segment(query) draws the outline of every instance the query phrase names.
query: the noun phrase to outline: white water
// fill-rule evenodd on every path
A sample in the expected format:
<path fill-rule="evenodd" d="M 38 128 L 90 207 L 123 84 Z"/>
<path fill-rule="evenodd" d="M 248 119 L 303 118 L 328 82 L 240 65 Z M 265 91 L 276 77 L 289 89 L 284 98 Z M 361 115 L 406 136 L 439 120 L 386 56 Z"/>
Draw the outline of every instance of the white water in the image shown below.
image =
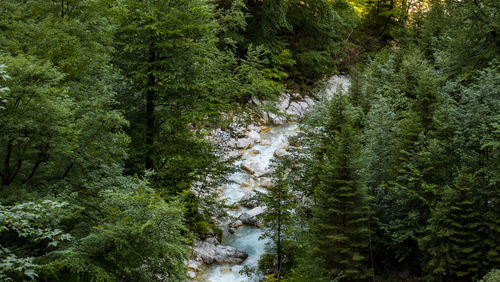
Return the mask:
<path fill-rule="evenodd" d="M 228 245 L 233 246 L 248 253 L 248 258 L 240 265 L 213 265 L 208 267 L 206 272 L 203 277 L 203 281 L 219 282 L 248 282 L 259 281 L 259 277 L 249 277 L 238 272 L 247 266 L 257 269 L 258 265 L 258 261 L 265 251 L 266 240 L 260 240 L 263 230 L 252 226 L 242 226 L 236 230 L 234 234 L 224 234 L 223 245 Z M 273 127 L 269 132 L 261 134 L 262 139 L 271 141 L 271 146 L 263 146 L 258 144 L 244 151 L 243 157 L 234 164 L 239 168 L 244 159 L 257 160 L 266 166 L 270 164 L 275 150 L 283 146 L 287 141 L 287 137 L 294 135 L 298 132 L 298 123 L 290 123 L 282 126 Z M 250 175 L 240 169 L 229 177 L 236 183 L 228 185 L 224 191 L 223 196 L 228 204 L 238 203 L 247 191 L 257 190 L 265 192 L 266 190 L 260 187 L 258 179 L 252 187 L 241 188 L 241 184 L 249 181 Z M 341 86 L 345 91 L 350 85 L 350 78 L 347 76 L 332 76 L 329 80 L 322 94 L 323 99 L 329 100 L 337 91 Z M 240 208 L 237 210 L 228 210 L 229 214 L 237 218 L 247 208 Z M 249 153 L 253 150 L 257 150 L 261 152 L 255 155 Z"/>
<path fill-rule="evenodd" d="M 267 240 L 260 240 L 263 230 L 252 226 L 244 226 L 238 228 L 234 234 L 224 234 L 224 240 L 220 243 L 235 247 L 248 253 L 248 258 L 240 265 L 213 265 L 208 268 L 204 276 L 204 281 L 223 282 L 258 281 L 260 277 L 249 277 L 244 274 L 239 273 L 245 266 L 257 268 L 259 259 L 265 252 L 265 247 Z M 248 159 L 255 160 L 267 166 L 271 163 L 274 151 L 287 143 L 287 137 L 296 134 L 298 127 L 298 123 L 290 123 L 285 125 L 277 127 L 273 127 L 270 131 L 261 134 L 262 139 L 271 141 L 271 146 L 264 146 L 257 144 L 251 148 L 245 150 L 241 159 L 234 163 L 239 168 L 242 161 Z M 249 181 L 250 175 L 240 169 L 229 177 L 236 183 L 228 185 L 224 191 L 223 198 L 225 198 L 228 204 L 236 203 L 248 192 L 252 190 L 267 191 L 263 188 L 259 187 L 259 183 L 257 179 L 253 187 L 244 188 L 240 187 L 242 183 Z M 241 208 L 238 210 L 228 210 L 228 214 L 237 217 L 247 208 Z M 249 153 L 253 150 L 257 150 L 261 153 L 254 155 Z"/>

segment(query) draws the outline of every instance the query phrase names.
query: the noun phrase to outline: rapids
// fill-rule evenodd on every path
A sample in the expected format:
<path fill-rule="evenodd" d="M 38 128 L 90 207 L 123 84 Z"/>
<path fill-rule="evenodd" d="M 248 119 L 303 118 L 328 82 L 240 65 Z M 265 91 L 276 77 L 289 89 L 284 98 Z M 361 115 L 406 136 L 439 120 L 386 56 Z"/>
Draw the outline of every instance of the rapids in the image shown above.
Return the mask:
<path fill-rule="evenodd" d="M 248 258 L 240 265 L 213 265 L 208 267 L 204 277 L 204 281 L 223 282 L 258 281 L 260 277 L 249 277 L 244 274 L 239 273 L 245 266 L 257 268 L 259 259 L 265 252 L 265 245 L 268 240 L 260 240 L 259 238 L 263 232 L 261 228 L 245 225 L 236 229 L 234 234 L 228 233 L 224 234 L 224 240 L 220 243 L 235 247 L 248 253 Z M 271 146 L 266 146 L 257 144 L 252 147 L 245 150 L 241 159 L 237 161 L 233 164 L 239 168 L 242 161 L 246 159 L 256 160 L 260 163 L 268 166 L 273 158 L 273 153 L 279 148 L 287 143 L 287 137 L 296 134 L 298 130 L 298 123 L 288 123 L 288 124 L 271 128 L 268 132 L 261 134 L 262 139 L 271 141 Z M 253 189 L 264 192 L 267 190 L 261 187 L 257 178 L 254 187 L 242 188 L 241 184 L 248 181 L 251 176 L 240 168 L 238 171 L 232 174 L 229 178 L 235 182 L 230 184 L 225 188 L 223 196 L 228 204 L 239 202 L 245 194 Z M 237 210 L 228 210 L 229 214 L 236 217 L 248 209 L 242 207 Z M 255 155 L 250 152 L 257 149 L 260 153 Z"/>

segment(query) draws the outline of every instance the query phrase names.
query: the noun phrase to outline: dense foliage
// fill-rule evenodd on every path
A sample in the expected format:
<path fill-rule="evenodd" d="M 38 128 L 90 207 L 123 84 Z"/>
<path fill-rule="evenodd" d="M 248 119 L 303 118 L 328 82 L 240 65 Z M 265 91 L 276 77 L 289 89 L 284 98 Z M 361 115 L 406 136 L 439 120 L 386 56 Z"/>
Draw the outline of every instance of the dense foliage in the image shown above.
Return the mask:
<path fill-rule="evenodd" d="M 184 281 L 190 244 L 196 238 L 220 233 L 214 225 L 214 216 L 223 213 L 212 190 L 226 181 L 230 161 L 205 137 L 211 129 L 228 124 L 221 113 L 242 112 L 252 97 L 273 100 L 286 88 L 309 93 L 325 76 L 342 71 L 352 72 L 352 86 L 309 115 L 301 128 L 302 132 L 291 143 L 294 150 L 276 163 L 273 189 L 259 197 L 266 205 L 264 237 L 269 238 L 268 251 L 258 264 L 269 281 L 351 281 L 418 278 L 431 281 L 498 281 L 500 261 L 500 2 L 495 0 L 378 0 L 0 0 L 0 281 Z"/>
<path fill-rule="evenodd" d="M 359 281 L 368 275 L 370 280 L 417 279 L 428 281 L 473 281 L 481 279 L 489 270 L 499 268 L 499 167 L 500 159 L 498 130 L 500 105 L 500 41 L 498 37 L 498 1 L 427 1 L 422 9 L 409 8 L 410 14 L 400 15 L 398 8 L 411 2 L 379 1 L 378 15 L 387 17 L 381 27 L 375 16 L 373 2 L 357 1 L 357 7 L 364 10 L 367 16 L 357 32 L 365 32 L 366 39 L 378 32 L 386 34 L 386 47 L 374 54 L 360 74 L 353 76 L 352 86 L 347 94 L 338 93 L 328 105 L 311 114 L 302 128 L 303 133 L 293 141 L 297 147 L 292 155 L 281 160 L 278 166 L 288 172 L 294 210 L 298 218 L 275 232 L 296 233 L 295 240 L 288 243 L 287 257 L 282 258 L 287 268 L 280 272 L 280 278 L 292 281 Z M 495 279 L 496 271 L 491 271 L 483 280 Z M 383 38 L 377 36 L 378 42 L 369 46 L 377 46 Z M 390 10 L 383 15 L 382 9 Z"/>
<path fill-rule="evenodd" d="M 310 82 L 334 71 L 336 54 L 343 44 L 342 28 L 353 25 L 354 17 L 347 2 L 313 1 L 280 1 L 138 0 L 37 0 L 19 1 L 1 0 L 0 8 L 0 280 L 114 281 L 183 280 L 189 244 L 194 237 L 215 233 L 212 216 L 221 212 L 208 189 L 221 184 L 229 167 L 218 151 L 205 137 L 208 127 L 222 124 L 219 113 L 237 109 L 251 97 L 272 99 L 285 89 L 285 79 L 304 76 Z"/>

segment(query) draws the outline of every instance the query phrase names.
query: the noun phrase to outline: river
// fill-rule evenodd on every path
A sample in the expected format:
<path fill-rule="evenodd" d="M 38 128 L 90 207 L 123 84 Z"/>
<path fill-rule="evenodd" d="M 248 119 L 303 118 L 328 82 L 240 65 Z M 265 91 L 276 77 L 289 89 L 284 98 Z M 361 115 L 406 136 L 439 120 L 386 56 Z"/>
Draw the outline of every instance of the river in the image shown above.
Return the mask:
<path fill-rule="evenodd" d="M 261 142 L 249 148 L 244 150 L 242 157 L 233 164 L 239 169 L 229 177 L 234 183 L 227 185 L 223 192 L 222 198 L 226 199 L 227 204 L 238 203 L 244 195 L 254 190 L 260 191 L 264 193 L 268 191 L 260 186 L 260 182 L 261 178 L 254 177 L 239 168 L 243 161 L 256 161 L 264 167 L 268 167 L 274 157 L 274 152 L 278 149 L 283 147 L 287 142 L 288 137 L 297 134 L 299 130 L 299 123 L 295 122 L 291 122 L 284 125 L 272 127 L 269 131 L 260 134 L 261 139 L 270 142 Z M 246 267 L 258 269 L 258 261 L 265 252 L 265 248 L 267 241 L 260 238 L 264 230 L 247 224 L 235 229 L 234 235 L 225 231 L 224 238 L 221 244 L 224 245 L 232 246 L 247 253 L 249 257 L 240 265 L 223 265 L 213 264 L 207 267 L 205 272 L 201 278 L 202 281 L 219 282 L 248 282 L 259 281 L 262 277 L 257 276 L 248 276 L 239 272 Z M 337 91 L 341 86 L 345 89 L 350 86 L 350 77 L 337 75 L 330 78 L 327 83 L 325 89 L 318 95 L 322 101 L 330 99 Z M 237 210 L 227 210 L 228 214 L 236 218 L 244 212 L 250 210 L 240 206 Z M 251 177 L 255 181 L 249 181 Z M 268 146 L 262 144 L 269 144 Z"/>
<path fill-rule="evenodd" d="M 259 259 L 265 252 L 265 245 L 268 240 L 261 240 L 262 229 L 252 226 L 245 225 L 236 229 L 234 234 L 226 233 L 222 242 L 223 245 L 228 245 L 247 252 L 248 258 L 240 265 L 213 265 L 209 267 L 205 273 L 204 281 L 221 282 L 259 281 L 259 277 L 249 277 L 244 274 L 239 273 L 245 266 L 257 268 Z M 253 189 L 263 192 L 267 192 L 265 188 L 260 187 L 259 179 L 257 178 L 253 187 L 243 188 L 240 185 L 249 181 L 251 175 L 240 169 L 241 161 L 251 159 L 268 166 L 273 158 L 273 153 L 279 148 L 287 143 L 287 137 L 297 133 L 298 127 L 298 123 L 289 123 L 285 125 L 273 127 L 267 132 L 261 134 L 262 140 L 269 140 L 271 144 L 268 146 L 257 144 L 250 148 L 245 150 L 241 159 L 236 161 L 234 165 L 238 167 L 238 171 L 232 174 L 229 178 L 235 182 L 227 186 L 224 191 L 223 198 L 225 198 L 228 204 L 239 202 L 245 194 Z M 248 209 L 241 206 L 238 210 L 228 210 L 229 214 L 236 217 Z M 260 153 L 254 154 L 257 149 Z"/>

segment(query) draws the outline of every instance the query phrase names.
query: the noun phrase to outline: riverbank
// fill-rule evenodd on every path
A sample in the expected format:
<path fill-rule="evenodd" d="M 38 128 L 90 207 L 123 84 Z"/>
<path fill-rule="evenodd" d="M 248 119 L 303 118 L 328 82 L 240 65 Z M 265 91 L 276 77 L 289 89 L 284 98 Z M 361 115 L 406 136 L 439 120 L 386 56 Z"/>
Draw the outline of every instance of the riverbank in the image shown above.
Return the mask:
<path fill-rule="evenodd" d="M 328 99 L 341 87 L 345 88 L 349 87 L 349 78 L 345 76 L 334 76 L 329 79 L 324 90 L 316 94 L 317 100 L 295 94 L 284 94 L 276 104 L 277 113 L 264 112 L 261 119 L 257 123 L 235 128 L 230 132 L 219 130 L 214 131 L 213 141 L 222 143 L 227 147 L 229 156 L 240 156 L 234 164 L 237 169 L 229 178 L 234 182 L 222 188 L 220 199 L 236 208 L 227 210 L 231 220 L 219 223 L 225 233 L 221 243 L 215 238 L 210 238 L 202 242 L 195 242 L 193 250 L 193 259 L 188 263 L 190 279 L 215 282 L 224 281 L 258 281 L 259 277 L 251 277 L 239 272 L 246 269 L 257 268 L 259 259 L 265 252 L 266 240 L 259 240 L 262 233 L 262 224 L 257 217 L 265 211 L 265 207 L 253 199 L 256 191 L 264 192 L 272 188 L 270 163 L 274 157 L 286 154 L 289 146 L 287 141 L 288 137 L 298 133 L 300 121 L 306 112 L 313 110 L 317 103 Z M 253 101 L 264 106 L 265 102 Z"/>

